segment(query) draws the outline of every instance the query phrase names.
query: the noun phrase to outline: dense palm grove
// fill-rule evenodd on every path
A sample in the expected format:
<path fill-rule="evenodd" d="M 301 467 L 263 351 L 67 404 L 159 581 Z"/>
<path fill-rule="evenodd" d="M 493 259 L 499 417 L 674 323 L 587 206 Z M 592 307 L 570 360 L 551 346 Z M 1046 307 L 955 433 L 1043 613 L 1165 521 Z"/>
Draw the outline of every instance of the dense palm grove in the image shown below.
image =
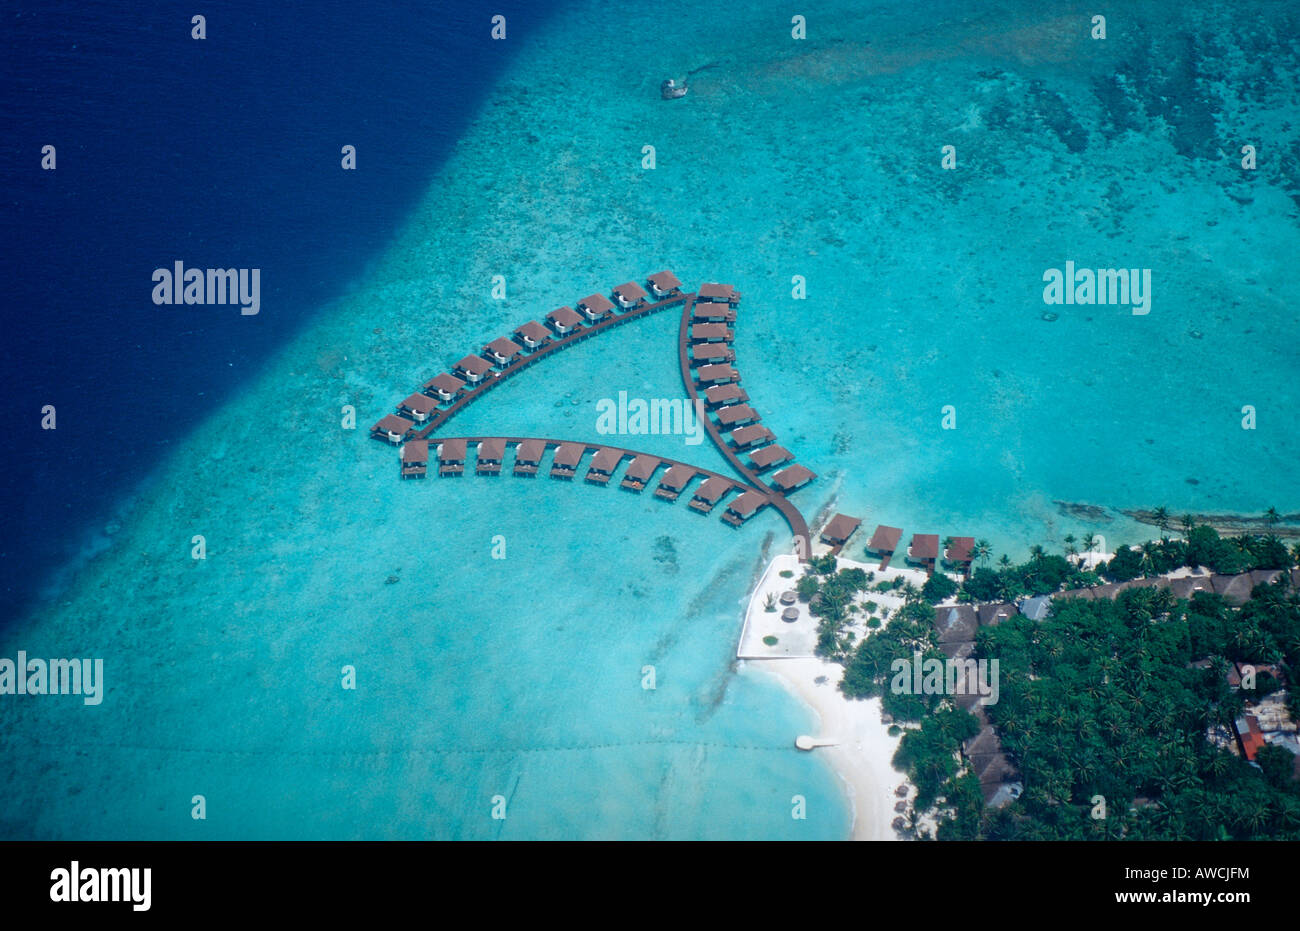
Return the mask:
<path fill-rule="evenodd" d="M 1187 602 L 1158 587 L 1127 590 L 1114 600 L 1055 599 L 1052 615 L 1039 623 L 1020 616 L 978 631 L 975 656 L 1000 660 L 1001 698 L 985 709 L 1024 776 L 1022 797 L 1003 809 L 986 809 L 977 779 L 961 762 L 960 744 L 979 731 L 977 719 L 943 696 L 894 695 L 889 688 L 891 662 L 920 654 L 940 659 L 932 603 L 954 593 L 942 583 L 931 591 L 904 590 L 905 605 L 858 643 L 845 631 L 855 593 L 896 587 L 859 570 L 836 570 L 833 558 L 815 561 L 799 589 L 820 619 L 819 652 L 846 664 L 841 688 L 852 697 L 878 696 L 894 720 L 920 724 L 905 731 L 895 761 L 919 788 L 914 808 L 943 811 L 939 839 L 1300 839 L 1300 783 L 1292 779 L 1294 756 L 1280 746 L 1260 748 L 1255 767 L 1209 739 L 1211 731 L 1223 735 L 1245 704 L 1280 687 L 1265 673 L 1248 692 L 1230 686 L 1225 675 L 1230 661 L 1300 670 L 1300 600 L 1284 572 L 1273 584 L 1257 586 L 1246 605 L 1235 608 L 1213 593 L 1198 592 Z M 1094 573 L 1076 566 L 1068 539 L 1065 557 L 1036 552 L 1024 565 L 977 570 L 956 593 L 959 600 L 998 600 L 1169 571 L 1185 564 L 1224 572 L 1291 567 L 1300 555 L 1270 536 L 1226 539 L 1187 520 L 1184 540 L 1163 539 L 1138 549 L 1121 548 Z M 1292 689 L 1287 705 L 1293 720 L 1300 720 L 1300 689 Z"/>

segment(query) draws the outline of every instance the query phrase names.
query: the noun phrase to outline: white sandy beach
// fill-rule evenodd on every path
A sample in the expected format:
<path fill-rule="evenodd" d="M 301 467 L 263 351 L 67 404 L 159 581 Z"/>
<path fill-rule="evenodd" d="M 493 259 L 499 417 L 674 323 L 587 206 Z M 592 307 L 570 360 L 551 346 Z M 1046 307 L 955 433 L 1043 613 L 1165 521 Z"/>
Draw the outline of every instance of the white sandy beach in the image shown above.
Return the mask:
<path fill-rule="evenodd" d="M 834 746 L 819 747 L 809 752 L 823 755 L 844 783 L 853 809 L 852 840 L 896 840 L 898 836 L 891 827 L 897 797 L 894 791 L 906 778 L 889 764 L 901 738 L 891 737 L 881 719 L 880 699 L 850 700 L 837 689 L 844 667 L 814 657 L 771 660 L 745 660 L 743 666 L 772 675 L 816 713 L 820 723 L 812 737 L 837 740 Z"/>

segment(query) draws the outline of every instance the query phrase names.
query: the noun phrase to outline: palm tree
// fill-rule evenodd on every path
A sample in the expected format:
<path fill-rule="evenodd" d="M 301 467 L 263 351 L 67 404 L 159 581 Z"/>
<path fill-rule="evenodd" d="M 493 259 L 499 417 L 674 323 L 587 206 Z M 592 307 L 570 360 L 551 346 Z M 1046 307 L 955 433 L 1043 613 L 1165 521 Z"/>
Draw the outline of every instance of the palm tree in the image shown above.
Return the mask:
<path fill-rule="evenodd" d="M 1275 526 L 1280 522 L 1281 516 L 1274 507 L 1269 507 L 1264 514 L 1264 520 L 1270 527 Z"/>
<path fill-rule="evenodd" d="M 1063 539 L 1065 552 L 1068 558 L 1077 555 L 1076 537 L 1071 533 L 1067 533 Z"/>
<path fill-rule="evenodd" d="M 1091 532 L 1086 533 L 1081 541 L 1085 552 L 1089 553 L 1093 552 L 1098 542 L 1096 534 Z"/>
<path fill-rule="evenodd" d="M 1152 513 L 1152 518 L 1162 533 L 1162 539 L 1167 539 L 1167 533 L 1170 523 L 1170 514 L 1167 508 L 1162 506 L 1154 509 Z"/>
<path fill-rule="evenodd" d="M 987 540 L 982 538 L 977 540 L 973 547 L 972 554 L 977 561 L 987 561 L 991 555 L 991 545 Z"/>
<path fill-rule="evenodd" d="M 1180 520 L 1185 538 L 1189 538 L 1194 525 L 1194 519 L 1193 515 L 1189 513 L 1185 513 Z"/>
<path fill-rule="evenodd" d="M 1045 555 L 1044 548 L 1040 545 L 1036 544 L 1030 547 L 1030 556 L 1033 561 L 1040 561 Z"/>

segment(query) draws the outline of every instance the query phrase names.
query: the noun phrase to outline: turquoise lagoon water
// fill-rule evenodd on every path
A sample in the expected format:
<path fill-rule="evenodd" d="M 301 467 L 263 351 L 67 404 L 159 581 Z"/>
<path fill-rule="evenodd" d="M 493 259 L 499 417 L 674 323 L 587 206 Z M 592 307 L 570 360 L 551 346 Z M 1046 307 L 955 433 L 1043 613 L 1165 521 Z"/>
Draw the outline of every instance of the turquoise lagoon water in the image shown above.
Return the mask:
<path fill-rule="evenodd" d="M 790 745 L 812 718 L 770 683 L 732 671 L 744 596 L 766 553 L 788 546 L 785 524 L 768 512 L 738 531 L 649 497 L 539 479 L 396 480 L 396 455 L 364 437 L 364 428 L 421 381 L 513 326 L 620 281 L 671 266 L 684 281 L 730 280 L 745 294 L 735 343 L 747 391 L 778 439 L 821 476 L 795 498 L 808 516 L 827 506 L 913 531 L 981 535 L 1014 556 L 1073 531 L 1138 536 L 1121 518 L 1084 524 L 1053 502 L 1208 511 L 1296 510 L 1298 293 L 1283 259 L 1297 246 L 1296 11 L 1283 5 L 1136 5 L 1111 19 L 1105 43 L 1087 39 L 1087 11 L 1041 12 L 1035 6 L 825 5 L 809 13 L 809 40 L 792 42 L 785 8 L 681 3 L 663 12 L 576 6 L 522 51 L 392 247 L 237 399 L 216 412 L 125 506 L 120 529 L 44 608 L 6 637 L 4 654 L 104 656 L 109 692 L 98 708 L 55 699 L 6 701 L 5 837 L 835 838 L 848 834 L 848 807 L 834 775 Z M 672 310 L 569 350 L 498 389 L 455 421 L 451 433 L 495 432 L 595 439 L 595 401 L 608 396 L 680 397 Z M 1042 272 L 1065 264 L 1153 268 L 1152 311 L 1042 304 Z M 625 444 L 722 469 L 714 449 L 649 435 Z M 683 101 L 659 101 L 658 81 L 710 63 Z M 1259 171 L 1241 173 L 1234 154 L 1245 140 L 1260 145 Z M 340 430 L 341 407 L 355 404 L 362 430 Z M 1259 430 L 1240 430 L 1242 405 L 1259 408 Z M 956 146 L 959 170 L 940 171 L 940 147 Z M 208 821 L 190 819 L 192 795 L 207 797 Z M 207 537 L 208 559 L 188 558 L 193 534 Z M 789 817 L 794 794 L 809 799 L 806 822 Z M 630 55 L 591 56 L 586 49 L 625 47 L 638 36 Z M 356 666 L 357 690 L 339 688 L 342 666 Z M 507 300 L 488 297 L 496 274 L 507 277 Z M 957 407 L 957 430 L 939 429 L 946 404 Z M 790 298 L 793 275 L 807 279 L 807 301 Z M 508 799 L 505 821 L 489 817 L 495 795 Z M 642 170 L 642 146 L 655 146 L 656 169 Z M 645 665 L 655 666 L 657 689 L 640 687 Z"/>

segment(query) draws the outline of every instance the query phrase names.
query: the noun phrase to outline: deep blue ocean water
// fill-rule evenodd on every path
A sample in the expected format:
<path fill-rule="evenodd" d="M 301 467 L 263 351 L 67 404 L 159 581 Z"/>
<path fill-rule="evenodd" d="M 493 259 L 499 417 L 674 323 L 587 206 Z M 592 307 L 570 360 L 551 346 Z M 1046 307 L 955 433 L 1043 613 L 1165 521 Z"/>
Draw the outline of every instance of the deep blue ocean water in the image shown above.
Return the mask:
<path fill-rule="evenodd" d="M 4 280 L 0 468 L 0 619 L 19 613 L 56 567 L 79 553 L 113 518 L 113 507 L 173 445 L 223 402 L 324 304 L 344 292 L 392 237 L 508 60 L 557 4 L 454 2 L 431 4 L 383 1 L 363 4 L 227 3 L 207 10 L 207 39 L 191 39 L 190 11 L 155 2 L 90 6 L 76 3 L 6 4 L 0 19 L 0 273 Z M 261 268 L 262 311 L 243 318 L 235 307 L 154 306 L 151 273 L 178 260 L 190 267 Z M 507 15 L 509 42 L 490 40 L 490 16 Z M 41 409 L 51 403 L 57 410 L 57 430 L 41 430 Z M 343 145 L 357 147 L 358 171 L 341 170 Z M 56 146 L 57 169 L 40 170 L 42 146 Z"/>

